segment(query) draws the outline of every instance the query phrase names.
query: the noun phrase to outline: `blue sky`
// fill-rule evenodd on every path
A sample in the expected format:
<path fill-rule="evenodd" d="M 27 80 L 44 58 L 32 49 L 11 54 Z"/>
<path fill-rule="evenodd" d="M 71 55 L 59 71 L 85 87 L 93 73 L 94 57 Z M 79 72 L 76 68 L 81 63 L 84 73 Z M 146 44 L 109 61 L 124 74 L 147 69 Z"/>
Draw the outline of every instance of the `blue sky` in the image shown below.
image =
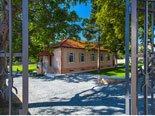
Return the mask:
<path fill-rule="evenodd" d="M 86 18 L 88 18 L 90 14 L 91 6 L 90 8 L 91 2 L 90 2 L 86 4 L 88 5 L 87 6 L 84 4 L 79 4 L 79 2 L 76 6 L 72 6 L 71 9 L 71 10 L 75 10 L 77 14 L 81 17 Z"/>
<path fill-rule="evenodd" d="M 91 2 L 90 2 L 88 3 L 86 4 L 88 5 L 83 4 L 79 4 L 79 2 L 76 6 L 72 6 L 71 9 L 72 10 L 76 11 L 76 13 L 77 13 L 79 17 L 85 18 L 89 18 L 90 14 L 91 6 L 90 8 Z M 82 33 L 80 33 L 79 35 L 83 41 L 84 40 L 86 39 L 82 36 Z"/>

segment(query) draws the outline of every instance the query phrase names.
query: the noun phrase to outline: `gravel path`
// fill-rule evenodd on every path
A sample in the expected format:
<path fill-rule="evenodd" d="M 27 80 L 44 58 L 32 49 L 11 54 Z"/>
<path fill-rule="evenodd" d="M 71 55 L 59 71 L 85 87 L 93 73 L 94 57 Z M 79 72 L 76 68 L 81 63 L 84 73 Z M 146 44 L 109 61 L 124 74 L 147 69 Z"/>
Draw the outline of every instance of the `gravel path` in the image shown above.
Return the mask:
<path fill-rule="evenodd" d="M 36 114 L 43 115 L 79 115 L 77 114 L 84 115 L 116 115 L 125 114 L 125 83 L 114 84 L 108 85 L 101 85 L 97 84 L 97 79 L 95 76 L 87 74 L 72 74 L 74 75 L 67 76 L 57 77 L 53 79 L 51 78 L 45 77 L 29 78 L 29 110 L 31 114 L 36 115 Z M 14 84 L 18 89 L 20 96 L 21 94 L 22 77 L 17 77 L 15 78 L 14 79 Z M 143 96 L 139 88 L 139 99 L 140 105 L 139 103 L 140 114 L 143 114 Z M 149 104 L 149 109 L 150 109 L 150 105 Z"/>

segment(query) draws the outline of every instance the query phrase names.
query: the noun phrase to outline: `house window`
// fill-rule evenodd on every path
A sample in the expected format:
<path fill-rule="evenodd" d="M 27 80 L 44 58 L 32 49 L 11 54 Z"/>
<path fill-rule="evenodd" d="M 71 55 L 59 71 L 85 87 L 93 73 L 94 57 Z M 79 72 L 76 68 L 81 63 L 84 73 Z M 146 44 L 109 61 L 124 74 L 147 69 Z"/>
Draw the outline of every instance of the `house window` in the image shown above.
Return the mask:
<path fill-rule="evenodd" d="M 95 54 L 91 54 L 91 61 L 96 61 L 96 55 Z"/>
<path fill-rule="evenodd" d="M 104 54 L 101 54 L 100 57 L 100 61 L 104 61 Z"/>
<path fill-rule="evenodd" d="M 68 62 L 75 62 L 75 53 L 68 53 L 67 58 L 68 56 Z"/>
<path fill-rule="evenodd" d="M 86 60 L 86 55 L 84 53 L 80 53 L 80 62 L 85 62 Z"/>
<path fill-rule="evenodd" d="M 107 58 L 107 60 L 110 61 L 110 55 L 108 53 Z"/>

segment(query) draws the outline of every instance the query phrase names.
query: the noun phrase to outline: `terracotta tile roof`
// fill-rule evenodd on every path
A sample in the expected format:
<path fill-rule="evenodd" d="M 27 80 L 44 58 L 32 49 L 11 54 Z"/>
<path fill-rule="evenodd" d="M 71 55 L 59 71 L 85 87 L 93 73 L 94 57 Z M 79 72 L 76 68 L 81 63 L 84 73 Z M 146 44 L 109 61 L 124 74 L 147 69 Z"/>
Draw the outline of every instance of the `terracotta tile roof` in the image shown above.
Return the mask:
<path fill-rule="evenodd" d="M 60 42 L 56 44 L 58 45 L 51 46 L 48 48 L 56 48 L 61 47 L 70 48 L 85 49 L 86 45 L 87 45 L 87 41 L 81 40 L 66 39 L 65 39 Z M 97 50 L 97 47 L 98 45 L 94 43 L 90 42 L 90 48 L 93 48 Z M 104 49 L 103 45 L 102 47 L 101 45 L 100 50 L 110 51 L 108 49 Z"/>
<path fill-rule="evenodd" d="M 40 52 L 40 53 L 36 55 L 39 56 L 54 56 L 54 54 L 49 52 L 50 51 L 42 51 L 44 52 Z"/>

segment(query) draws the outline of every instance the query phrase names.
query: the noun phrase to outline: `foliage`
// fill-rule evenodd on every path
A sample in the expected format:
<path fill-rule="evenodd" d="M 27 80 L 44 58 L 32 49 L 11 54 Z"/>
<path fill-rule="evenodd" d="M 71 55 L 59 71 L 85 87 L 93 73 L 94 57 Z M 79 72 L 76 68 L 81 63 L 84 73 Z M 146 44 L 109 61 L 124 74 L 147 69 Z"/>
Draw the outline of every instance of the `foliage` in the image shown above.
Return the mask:
<path fill-rule="evenodd" d="M 83 35 L 88 41 L 92 40 L 96 40 L 97 36 L 97 32 L 100 31 L 101 31 L 98 24 L 96 22 L 96 16 L 95 16 L 98 10 L 98 6 L 97 8 L 96 4 L 92 4 L 91 6 L 92 10 L 91 8 L 91 13 L 89 18 L 85 18 L 82 25 L 83 25 Z"/>
<path fill-rule="evenodd" d="M 85 46 L 86 50 L 89 50 L 91 48 L 90 41 L 92 41 L 97 44 L 99 44 L 97 43 L 101 41 L 99 40 L 101 35 L 100 32 L 101 34 L 101 30 L 100 26 L 96 23 L 96 14 L 100 9 L 95 3 L 95 2 L 91 4 L 91 13 L 89 18 L 85 18 L 82 24 L 83 26 L 83 33 L 82 33 L 83 35 L 87 40 L 88 41 Z"/>
<path fill-rule="evenodd" d="M 106 1 L 101 0 L 97 0 L 96 4 L 97 4 L 98 7 L 101 7 L 101 10 L 96 14 L 97 20 L 97 22 L 103 30 L 102 33 L 101 41 L 103 41 L 103 45 L 106 46 L 104 47 L 110 49 L 111 51 L 117 53 L 119 51 L 120 51 L 124 52 L 125 40 L 125 0 L 104 0 Z"/>
<path fill-rule="evenodd" d="M 15 65 L 19 65 L 19 61 L 15 61 Z"/>
<path fill-rule="evenodd" d="M 75 11 L 69 11 L 70 7 L 70 5 L 75 5 L 78 3 L 76 2 L 83 3 L 87 4 L 87 0 L 59 0 L 61 1 L 53 0 L 40 0 L 42 1 L 35 2 L 29 1 L 29 56 L 31 60 L 36 61 L 37 61 L 36 57 L 36 53 L 37 54 L 52 43 L 52 44 L 66 38 L 73 38 L 80 39 L 79 35 L 78 35 L 81 31 L 82 30 L 80 26 L 81 25 L 76 24 L 76 22 L 80 22 L 82 18 L 81 18 L 77 15 Z M 22 14 L 21 10 L 13 16 L 13 43 L 14 49 L 13 47 L 13 52 L 22 52 L 22 25 Z M 17 0 L 13 0 L 13 5 L 17 5 L 21 6 L 22 3 Z"/>
<path fill-rule="evenodd" d="M 1 19 L 1 15 L 2 11 L 0 10 L 0 17 Z M 0 2 L 0 7 L 1 9 L 1 0 Z"/>
<path fill-rule="evenodd" d="M 121 59 L 123 58 L 124 60 L 125 56 L 123 53 L 118 53 L 118 58 L 122 58 Z"/>

